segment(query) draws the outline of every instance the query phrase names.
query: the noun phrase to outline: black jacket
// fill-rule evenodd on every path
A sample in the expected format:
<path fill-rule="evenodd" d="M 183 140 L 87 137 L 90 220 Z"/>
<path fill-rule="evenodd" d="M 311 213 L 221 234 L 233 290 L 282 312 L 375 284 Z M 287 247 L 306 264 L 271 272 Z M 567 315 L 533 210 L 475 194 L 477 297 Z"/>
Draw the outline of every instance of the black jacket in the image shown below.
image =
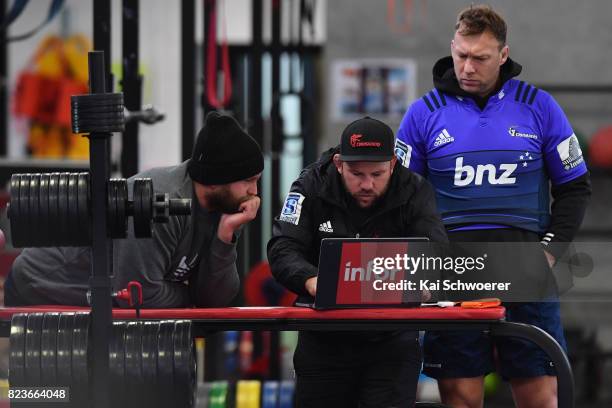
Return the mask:
<path fill-rule="evenodd" d="M 339 151 L 336 147 L 325 152 L 317 162 L 305 168 L 291 187 L 289 194 L 298 194 L 304 197 L 298 212 L 299 216 L 283 222 L 277 216 L 273 225 L 273 235 L 267 246 L 268 258 L 273 274 L 278 281 L 290 290 L 301 296 L 300 302 L 313 302 L 305 288 L 305 281 L 317 275 L 320 246 L 322 238 L 343 237 L 427 237 L 434 242 L 447 243 L 447 238 L 443 224 L 437 212 L 433 188 L 427 180 L 398 164 L 395 166 L 387 192 L 365 220 L 361 223 L 356 222 L 356 215 L 349 205 L 351 199 L 343 186 L 341 178 L 332 160 L 333 155 Z"/>

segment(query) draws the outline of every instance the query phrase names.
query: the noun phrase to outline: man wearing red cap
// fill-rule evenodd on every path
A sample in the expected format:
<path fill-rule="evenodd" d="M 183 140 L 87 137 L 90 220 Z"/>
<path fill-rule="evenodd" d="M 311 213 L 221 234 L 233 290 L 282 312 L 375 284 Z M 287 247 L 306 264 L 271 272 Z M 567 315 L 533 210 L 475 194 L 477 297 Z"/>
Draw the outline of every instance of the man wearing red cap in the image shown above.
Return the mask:
<path fill-rule="evenodd" d="M 273 274 L 280 283 L 299 295 L 298 302 L 311 303 L 316 293 L 320 244 L 322 239 L 333 237 L 426 237 L 435 242 L 447 242 L 443 224 L 437 214 L 433 189 L 425 179 L 396 164 L 394 153 L 394 136 L 392 130 L 383 122 L 367 117 L 349 124 L 342 134 L 340 146 L 324 152 L 319 161 L 306 168 L 292 185 L 280 215 L 275 219 L 272 238 L 268 244 L 268 256 Z M 317 332 L 301 331 L 294 357 L 294 365 L 297 377 L 296 390 L 297 407 L 335 408 L 350 407 L 413 407 L 420 368 L 420 348 L 415 331 L 380 332 Z"/>
<path fill-rule="evenodd" d="M 205 125 L 199 133 L 191 159 L 177 166 L 151 169 L 128 179 L 129 191 L 135 178 L 151 178 L 156 192 L 168 192 L 171 198 L 193 198 L 191 216 L 171 216 L 168 223 L 154 224 L 152 239 L 134 239 L 131 222 L 127 239 L 113 240 L 113 285 L 115 290 L 125 288 L 128 282 L 134 280 L 142 283 L 144 307 L 165 308 L 195 306 L 204 307 L 225 306 L 233 300 L 239 289 L 239 278 L 236 267 L 236 238 L 242 227 L 256 217 L 260 204 L 257 185 L 263 169 L 263 157 L 257 142 L 243 131 L 232 117 L 213 112 L 207 116 Z M 91 265 L 90 248 L 57 248 L 26 248 L 16 260 L 5 285 L 5 304 L 9 306 L 47 304 L 86 305 Z"/>

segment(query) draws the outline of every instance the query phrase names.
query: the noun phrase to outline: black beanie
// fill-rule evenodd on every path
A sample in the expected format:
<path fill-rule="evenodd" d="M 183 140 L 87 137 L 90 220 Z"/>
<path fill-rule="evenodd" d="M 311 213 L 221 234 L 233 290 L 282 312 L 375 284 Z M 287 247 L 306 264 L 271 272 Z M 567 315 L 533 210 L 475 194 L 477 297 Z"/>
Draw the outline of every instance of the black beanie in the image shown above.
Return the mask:
<path fill-rule="evenodd" d="M 188 172 L 193 181 L 206 185 L 226 184 L 241 180 L 247 179 L 261 172 L 264 166 L 262 152 L 257 142 L 242 129 L 233 117 L 212 111 L 208 114 L 203 127 L 198 134 L 192 157 L 188 164 Z"/>

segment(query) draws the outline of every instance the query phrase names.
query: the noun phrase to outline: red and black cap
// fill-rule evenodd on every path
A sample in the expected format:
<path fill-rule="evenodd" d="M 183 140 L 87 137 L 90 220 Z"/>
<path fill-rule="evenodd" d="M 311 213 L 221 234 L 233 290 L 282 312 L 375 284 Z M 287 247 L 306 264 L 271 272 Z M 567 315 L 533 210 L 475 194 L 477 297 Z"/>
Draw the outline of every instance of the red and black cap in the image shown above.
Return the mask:
<path fill-rule="evenodd" d="M 345 128 L 341 136 L 340 151 L 340 159 L 343 161 L 368 161 L 375 162 L 390 161 L 394 155 L 394 148 L 395 138 L 392 129 L 387 125 L 381 121 L 366 116 L 351 123 Z"/>

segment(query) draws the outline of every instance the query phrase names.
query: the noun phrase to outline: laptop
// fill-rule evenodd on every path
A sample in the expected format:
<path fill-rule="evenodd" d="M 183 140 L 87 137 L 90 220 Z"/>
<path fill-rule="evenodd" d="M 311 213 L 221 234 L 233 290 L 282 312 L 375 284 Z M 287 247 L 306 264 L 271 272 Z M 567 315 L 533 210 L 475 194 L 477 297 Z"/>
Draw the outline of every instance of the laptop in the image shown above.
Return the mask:
<path fill-rule="evenodd" d="M 319 310 L 328 309 L 356 308 L 419 307 L 422 299 L 422 290 L 418 287 L 423 271 L 411 267 L 406 257 L 421 257 L 430 250 L 428 238 L 412 237 L 410 238 L 328 238 L 321 241 L 316 295 L 314 304 L 302 304 Z"/>

